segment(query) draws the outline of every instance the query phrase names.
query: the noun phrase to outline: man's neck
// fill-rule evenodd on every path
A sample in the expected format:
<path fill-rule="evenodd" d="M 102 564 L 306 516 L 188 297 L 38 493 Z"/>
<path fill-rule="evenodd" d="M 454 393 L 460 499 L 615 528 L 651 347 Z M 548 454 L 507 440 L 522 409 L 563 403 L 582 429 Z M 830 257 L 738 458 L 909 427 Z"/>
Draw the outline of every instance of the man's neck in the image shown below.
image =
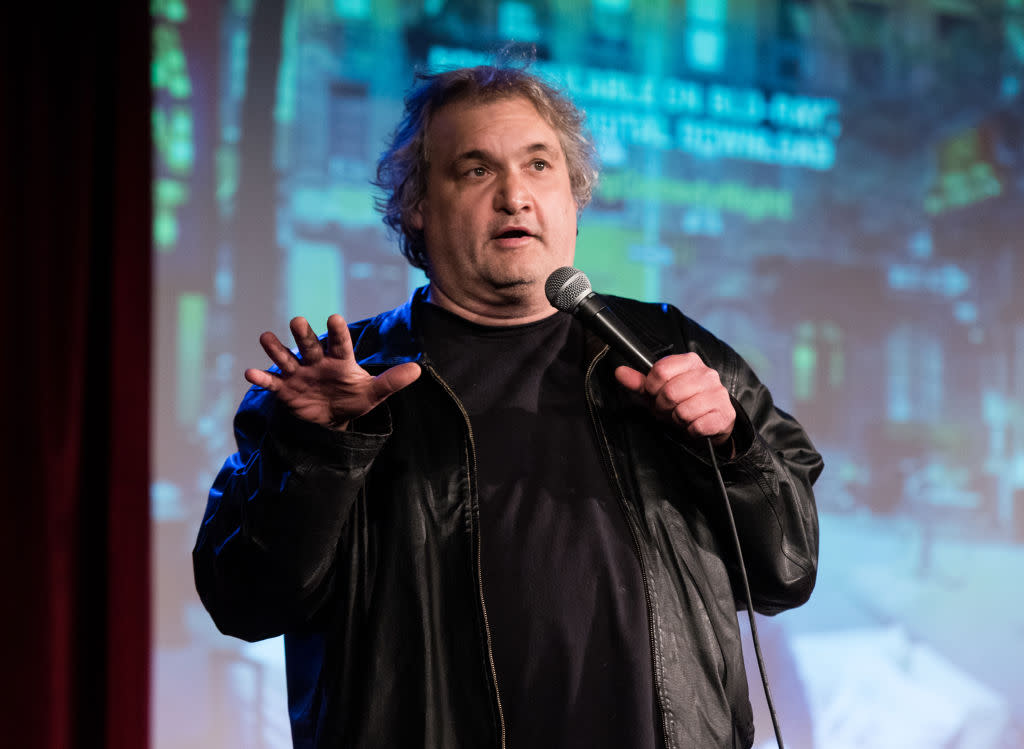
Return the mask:
<path fill-rule="evenodd" d="M 481 325 L 498 326 L 522 325 L 543 319 L 558 311 L 545 299 L 542 304 L 535 300 L 527 300 L 503 305 L 475 304 L 461 303 L 446 294 L 435 284 L 431 283 L 428 288 L 427 300 L 432 303 L 462 318 Z"/>

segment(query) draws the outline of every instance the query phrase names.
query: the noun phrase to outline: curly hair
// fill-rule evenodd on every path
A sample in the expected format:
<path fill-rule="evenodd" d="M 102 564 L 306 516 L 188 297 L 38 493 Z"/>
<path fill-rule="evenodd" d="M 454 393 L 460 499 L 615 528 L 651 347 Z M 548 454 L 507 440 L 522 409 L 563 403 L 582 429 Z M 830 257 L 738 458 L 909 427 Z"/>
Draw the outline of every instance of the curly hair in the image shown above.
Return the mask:
<path fill-rule="evenodd" d="M 589 203 L 598 177 L 597 157 L 594 146 L 584 129 L 584 114 L 562 93 L 524 68 L 485 65 L 431 74 L 417 73 L 417 82 L 405 97 L 404 115 L 379 160 L 374 184 L 384 192 L 376 201 L 376 207 L 383 215 L 383 222 L 397 235 L 402 253 L 414 267 L 429 271 L 423 234 L 411 225 L 410 213 L 425 198 L 429 161 L 426 151 L 425 136 L 434 114 L 446 106 L 458 102 L 488 102 L 518 97 L 529 100 L 548 124 L 557 132 L 566 158 L 572 192 L 579 212 Z"/>

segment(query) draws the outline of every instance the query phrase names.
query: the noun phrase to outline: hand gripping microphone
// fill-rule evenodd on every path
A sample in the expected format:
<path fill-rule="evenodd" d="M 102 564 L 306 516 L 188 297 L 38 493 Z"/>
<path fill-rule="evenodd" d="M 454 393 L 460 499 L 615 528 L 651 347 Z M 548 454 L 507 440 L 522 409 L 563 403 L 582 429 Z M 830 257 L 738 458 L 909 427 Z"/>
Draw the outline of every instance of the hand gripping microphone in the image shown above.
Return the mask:
<path fill-rule="evenodd" d="M 634 368 L 646 375 L 654 365 L 654 357 L 632 331 L 614 313 L 605 299 L 593 291 L 588 278 L 584 273 L 570 266 L 563 266 L 550 273 L 545 285 L 545 294 L 550 303 L 557 309 L 574 315 L 589 329 L 623 356 Z"/>

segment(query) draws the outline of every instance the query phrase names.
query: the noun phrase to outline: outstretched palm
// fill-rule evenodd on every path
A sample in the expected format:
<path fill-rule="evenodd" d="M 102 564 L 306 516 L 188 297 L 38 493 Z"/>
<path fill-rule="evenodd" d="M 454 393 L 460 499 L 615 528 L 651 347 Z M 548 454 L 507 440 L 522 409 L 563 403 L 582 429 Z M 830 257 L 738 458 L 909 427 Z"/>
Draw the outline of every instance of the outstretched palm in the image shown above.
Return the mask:
<path fill-rule="evenodd" d="M 260 342 L 269 357 L 280 369 L 279 374 L 251 368 L 245 371 L 244 376 L 250 383 L 274 392 L 281 403 L 287 406 L 299 418 L 337 429 L 345 429 L 351 420 L 365 414 L 388 397 L 418 379 L 421 369 L 416 363 L 401 364 L 374 377 L 356 363 L 348 327 L 341 315 L 335 314 L 328 318 L 326 347 L 322 344 L 304 317 L 295 317 L 290 322 L 290 328 L 298 348 L 299 356 L 294 355 L 271 331 L 260 335 Z"/>

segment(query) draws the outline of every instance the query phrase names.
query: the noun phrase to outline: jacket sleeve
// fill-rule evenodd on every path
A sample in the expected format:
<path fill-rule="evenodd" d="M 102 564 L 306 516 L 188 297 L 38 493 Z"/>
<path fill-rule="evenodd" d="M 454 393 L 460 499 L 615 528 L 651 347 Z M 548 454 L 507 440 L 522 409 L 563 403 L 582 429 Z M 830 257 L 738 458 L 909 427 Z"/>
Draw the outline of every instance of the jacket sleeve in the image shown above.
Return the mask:
<path fill-rule="evenodd" d="M 350 431 L 338 432 L 296 418 L 266 390 L 251 388 L 243 400 L 234 421 L 238 452 L 228 458 L 214 481 L 193 553 L 193 568 L 198 594 L 219 629 L 224 633 L 252 641 L 274 636 L 301 625 L 313 616 L 330 592 L 331 572 L 339 539 L 376 455 L 390 434 L 390 418 L 384 405 L 354 423 Z"/>
<path fill-rule="evenodd" d="M 755 610 L 771 615 L 807 602 L 816 581 L 819 536 L 817 509 L 812 487 L 823 468 L 823 461 L 799 422 L 775 405 L 770 392 L 744 360 L 733 349 L 685 317 L 686 338 L 709 366 L 717 369 L 732 398 L 737 415 L 733 436 L 735 454 L 730 460 L 718 460 L 738 534 Z M 728 519 L 705 445 L 686 447 L 705 468 L 697 472 L 708 482 L 701 488 L 709 515 L 714 518 L 720 546 L 727 561 L 737 594 L 742 590 L 738 583 L 738 563 Z"/>

